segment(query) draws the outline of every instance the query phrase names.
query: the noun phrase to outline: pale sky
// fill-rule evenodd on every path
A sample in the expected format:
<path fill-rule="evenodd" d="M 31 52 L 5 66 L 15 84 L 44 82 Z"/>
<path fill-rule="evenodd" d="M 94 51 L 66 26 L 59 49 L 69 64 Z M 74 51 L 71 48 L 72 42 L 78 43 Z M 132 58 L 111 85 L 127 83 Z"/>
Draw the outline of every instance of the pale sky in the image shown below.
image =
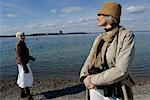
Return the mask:
<path fill-rule="evenodd" d="M 59 32 L 60 29 L 64 32 L 98 32 L 102 31 L 102 27 L 101 29 L 97 24 L 96 17 L 97 19 L 97 12 L 102 5 L 105 1 L 112 1 L 119 2 L 122 6 L 121 25 L 124 26 L 130 30 L 134 31 L 143 30 L 150 30 L 150 0 L 1 0 L 0 3 L 0 35 L 15 35 L 16 32 L 21 31 L 25 32 L 26 34 L 30 34 L 44 32 L 50 32 L 48 33 Z"/>

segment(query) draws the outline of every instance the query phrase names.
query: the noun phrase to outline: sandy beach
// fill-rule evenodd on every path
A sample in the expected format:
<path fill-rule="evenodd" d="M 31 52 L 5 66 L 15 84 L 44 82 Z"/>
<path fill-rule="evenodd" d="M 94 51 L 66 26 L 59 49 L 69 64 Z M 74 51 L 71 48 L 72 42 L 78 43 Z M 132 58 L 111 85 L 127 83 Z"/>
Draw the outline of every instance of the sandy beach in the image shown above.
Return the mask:
<path fill-rule="evenodd" d="M 85 89 L 84 85 L 80 83 L 77 77 L 64 77 L 64 76 L 60 78 L 61 77 L 56 77 L 53 76 L 49 77 L 38 77 L 34 78 L 34 83 L 32 88 L 31 89 L 31 90 L 34 100 L 85 100 Z M 27 98 L 21 99 L 20 96 L 19 89 L 16 83 L 16 77 L 14 76 L 12 77 L 7 77 L 1 78 L 0 89 L 1 93 L 0 96 L 0 100 L 27 100 Z M 136 86 L 133 87 L 134 97 L 135 100 L 149 100 L 150 96 L 150 80 L 146 79 L 136 79 Z"/>

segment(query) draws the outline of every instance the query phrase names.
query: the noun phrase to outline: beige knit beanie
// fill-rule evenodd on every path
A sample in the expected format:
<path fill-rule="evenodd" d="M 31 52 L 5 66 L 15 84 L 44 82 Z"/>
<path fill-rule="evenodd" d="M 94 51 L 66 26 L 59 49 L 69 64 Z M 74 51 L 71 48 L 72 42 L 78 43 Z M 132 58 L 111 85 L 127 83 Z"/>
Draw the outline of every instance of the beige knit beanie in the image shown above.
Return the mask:
<path fill-rule="evenodd" d="M 120 18 L 121 14 L 121 5 L 117 3 L 113 2 L 105 2 L 102 6 L 102 7 L 98 12 L 98 14 L 110 15 L 116 18 Z"/>

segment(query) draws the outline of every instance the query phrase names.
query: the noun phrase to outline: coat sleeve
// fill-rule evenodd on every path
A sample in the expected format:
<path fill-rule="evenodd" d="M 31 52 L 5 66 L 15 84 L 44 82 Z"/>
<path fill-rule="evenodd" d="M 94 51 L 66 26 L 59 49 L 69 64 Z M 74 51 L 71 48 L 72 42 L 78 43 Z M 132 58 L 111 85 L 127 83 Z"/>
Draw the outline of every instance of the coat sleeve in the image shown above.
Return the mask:
<path fill-rule="evenodd" d="M 19 45 L 16 46 L 16 51 L 17 61 L 19 64 L 24 65 L 22 59 L 23 59 L 21 55 L 21 49 Z"/>
<path fill-rule="evenodd" d="M 101 73 L 94 75 L 91 79 L 91 81 L 93 84 L 101 86 L 102 85 L 109 85 L 113 83 L 119 82 L 119 81 L 123 80 L 128 73 L 128 69 L 132 62 L 134 54 L 134 35 L 132 33 L 128 32 L 129 33 L 126 33 L 125 37 L 122 42 L 122 46 L 119 51 L 116 57 L 116 62 L 115 67 L 113 67 L 105 71 L 104 71 Z M 124 32 L 123 34 L 125 34 Z"/>
<path fill-rule="evenodd" d="M 81 78 L 83 76 L 88 76 L 89 74 L 88 73 L 88 69 L 92 66 L 94 59 L 96 56 L 96 48 L 95 50 L 98 40 L 99 37 L 100 39 L 101 35 L 100 35 L 96 37 L 93 44 L 89 54 L 87 58 L 84 63 L 83 67 L 81 68 L 80 77 Z"/>

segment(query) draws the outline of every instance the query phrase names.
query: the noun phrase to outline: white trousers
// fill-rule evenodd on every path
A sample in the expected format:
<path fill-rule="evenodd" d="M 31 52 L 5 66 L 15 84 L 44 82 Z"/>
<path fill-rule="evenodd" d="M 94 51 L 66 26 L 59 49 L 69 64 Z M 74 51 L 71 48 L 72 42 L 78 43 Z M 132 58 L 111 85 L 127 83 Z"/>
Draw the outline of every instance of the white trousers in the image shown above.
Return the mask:
<path fill-rule="evenodd" d="M 24 73 L 24 71 L 22 65 L 18 64 L 18 72 L 19 70 L 18 76 L 17 83 L 19 86 L 19 87 L 23 88 L 27 87 L 31 87 L 33 83 L 33 76 L 32 72 L 30 68 L 30 63 L 28 63 L 27 66 L 29 70 L 29 73 Z"/>
<path fill-rule="evenodd" d="M 90 89 L 89 92 L 90 90 L 90 100 L 122 100 L 118 98 L 106 97 L 104 96 L 103 91 L 94 89 Z"/>

